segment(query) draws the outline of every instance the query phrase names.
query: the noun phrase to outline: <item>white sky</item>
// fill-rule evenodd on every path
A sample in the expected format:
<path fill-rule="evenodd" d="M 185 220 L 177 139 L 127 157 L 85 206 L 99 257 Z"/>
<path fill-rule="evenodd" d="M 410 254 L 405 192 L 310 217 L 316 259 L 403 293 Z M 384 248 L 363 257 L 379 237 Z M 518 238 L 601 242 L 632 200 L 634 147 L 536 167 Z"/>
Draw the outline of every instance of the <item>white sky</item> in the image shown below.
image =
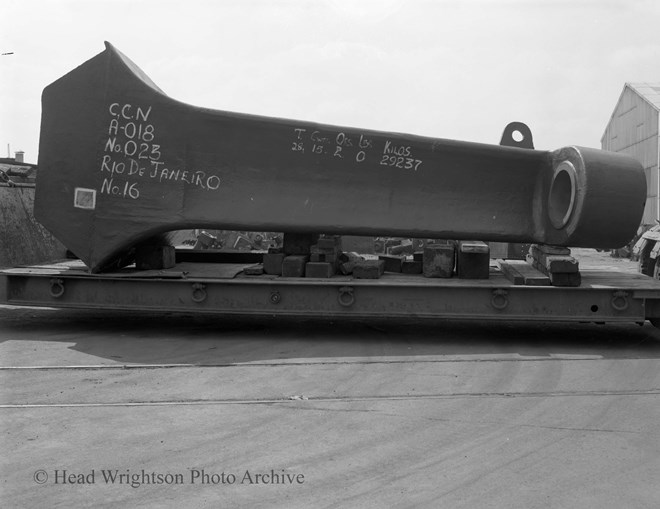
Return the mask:
<path fill-rule="evenodd" d="M 37 162 L 40 118 L 40 98 L 43 88 L 104 49 L 103 40 L 109 41 L 132 60 L 171 98 L 208 108 L 453 139 L 497 144 L 506 123 L 516 120 L 529 124 L 537 149 L 554 149 L 573 144 L 600 148 L 601 137 L 625 82 L 660 82 L 660 0 L 176 0 L 0 0 L 0 53 L 14 52 L 0 57 L 0 158 L 23 149 L 27 162 Z"/>

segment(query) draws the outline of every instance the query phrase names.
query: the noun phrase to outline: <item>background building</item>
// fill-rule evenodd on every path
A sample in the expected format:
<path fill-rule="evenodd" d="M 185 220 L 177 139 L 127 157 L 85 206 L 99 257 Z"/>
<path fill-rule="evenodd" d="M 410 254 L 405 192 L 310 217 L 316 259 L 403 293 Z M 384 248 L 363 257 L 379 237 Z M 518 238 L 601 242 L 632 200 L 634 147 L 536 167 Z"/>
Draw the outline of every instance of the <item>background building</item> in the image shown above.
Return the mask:
<path fill-rule="evenodd" d="M 659 122 L 660 116 L 660 82 L 654 83 L 626 83 L 601 139 L 601 148 L 605 150 L 624 153 L 638 159 L 643 165 L 647 182 L 647 200 L 642 221 L 644 225 L 655 225 L 660 218 L 660 187 L 659 172 L 660 150 Z"/>

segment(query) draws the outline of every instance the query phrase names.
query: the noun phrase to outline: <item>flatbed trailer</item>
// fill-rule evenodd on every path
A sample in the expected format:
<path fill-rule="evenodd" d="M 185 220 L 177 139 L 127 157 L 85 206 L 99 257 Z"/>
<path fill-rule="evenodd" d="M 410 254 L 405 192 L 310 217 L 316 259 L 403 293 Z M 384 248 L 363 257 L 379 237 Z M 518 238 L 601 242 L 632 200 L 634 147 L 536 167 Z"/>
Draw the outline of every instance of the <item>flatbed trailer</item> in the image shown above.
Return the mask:
<path fill-rule="evenodd" d="M 245 268 L 255 264 L 262 256 L 257 253 L 219 253 L 186 250 L 177 252 L 177 263 L 172 269 L 143 271 L 128 268 L 113 273 L 91 274 L 80 260 L 68 260 L 46 264 L 11 268 L 0 271 L 0 303 L 19 306 L 142 311 L 176 312 L 230 316 L 354 318 L 394 318 L 524 320 L 610 323 L 633 322 L 643 324 L 647 319 L 655 325 L 660 323 L 660 281 L 642 274 L 586 269 L 581 269 L 582 283 L 579 287 L 538 286 L 512 283 L 501 271 L 502 260 L 491 260 L 489 279 L 426 278 L 421 275 L 386 273 L 380 278 L 371 280 L 338 275 L 330 278 L 286 277 L 267 275 L 251 276 L 244 273 Z"/>

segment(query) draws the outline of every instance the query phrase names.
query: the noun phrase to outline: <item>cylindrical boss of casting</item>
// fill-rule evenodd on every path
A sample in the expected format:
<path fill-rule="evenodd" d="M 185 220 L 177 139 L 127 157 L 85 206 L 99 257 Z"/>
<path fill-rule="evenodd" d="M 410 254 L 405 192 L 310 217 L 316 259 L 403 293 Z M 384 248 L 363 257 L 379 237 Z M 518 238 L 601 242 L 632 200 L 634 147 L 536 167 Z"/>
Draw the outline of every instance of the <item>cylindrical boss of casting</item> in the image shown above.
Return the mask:
<path fill-rule="evenodd" d="M 544 225 L 546 243 L 574 247 L 590 247 L 615 248 L 623 246 L 631 240 L 642 220 L 646 199 L 646 180 L 642 164 L 631 156 L 588 148 L 571 146 L 550 153 L 552 160 L 552 172 L 541 177 L 542 181 L 537 188 L 536 202 L 545 204 L 535 210 L 542 212 L 535 219 Z"/>

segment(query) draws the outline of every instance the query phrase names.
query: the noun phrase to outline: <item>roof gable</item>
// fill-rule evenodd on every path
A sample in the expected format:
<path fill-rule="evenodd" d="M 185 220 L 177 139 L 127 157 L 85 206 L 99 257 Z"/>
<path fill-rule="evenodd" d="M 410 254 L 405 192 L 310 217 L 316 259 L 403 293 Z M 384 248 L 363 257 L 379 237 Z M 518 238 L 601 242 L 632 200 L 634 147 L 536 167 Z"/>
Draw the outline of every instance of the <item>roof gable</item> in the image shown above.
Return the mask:
<path fill-rule="evenodd" d="M 628 89 L 635 95 L 647 104 L 660 115 L 660 82 L 653 82 L 649 83 L 645 82 L 634 83 L 626 82 L 617 101 L 614 109 L 611 114 L 604 133 L 601 137 L 601 146 L 617 112 L 621 106 Z"/>
<path fill-rule="evenodd" d="M 635 92 L 657 110 L 660 111 L 660 81 L 655 83 L 626 83 L 626 86 L 630 87 Z"/>

